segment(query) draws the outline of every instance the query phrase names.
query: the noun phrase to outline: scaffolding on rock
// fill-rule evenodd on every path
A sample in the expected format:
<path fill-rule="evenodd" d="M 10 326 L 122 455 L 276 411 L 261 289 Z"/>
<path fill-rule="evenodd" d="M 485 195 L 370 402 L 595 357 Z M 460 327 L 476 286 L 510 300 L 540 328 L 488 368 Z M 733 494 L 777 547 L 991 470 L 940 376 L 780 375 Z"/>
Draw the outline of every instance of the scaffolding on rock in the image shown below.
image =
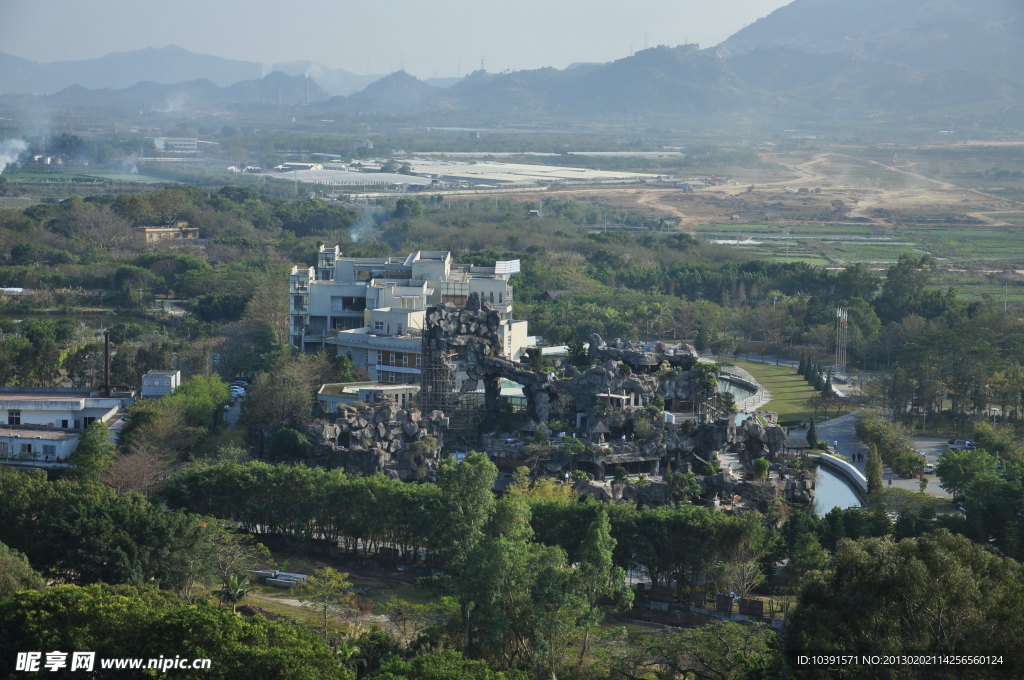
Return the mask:
<path fill-rule="evenodd" d="M 424 333 L 422 340 L 421 388 L 419 396 L 420 411 L 426 415 L 435 410 L 441 410 L 450 421 L 445 436 L 445 443 L 448 448 L 455 450 L 467 450 L 475 444 L 476 420 L 480 398 L 474 393 L 464 395 L 457 390 L 456 381 L 458 353 L 452 351 L 443 340 L 436 342 L 429 333 Z M 441 344 L 443 348 L 438 348 L 435 344 Z"/>

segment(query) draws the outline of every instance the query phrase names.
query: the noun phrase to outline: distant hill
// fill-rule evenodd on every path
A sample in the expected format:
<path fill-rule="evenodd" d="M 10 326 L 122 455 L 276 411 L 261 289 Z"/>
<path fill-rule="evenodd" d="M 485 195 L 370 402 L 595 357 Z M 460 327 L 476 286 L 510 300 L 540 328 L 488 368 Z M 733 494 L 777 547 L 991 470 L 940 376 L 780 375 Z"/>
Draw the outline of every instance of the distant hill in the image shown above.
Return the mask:
<path fill-rule="evenodd" d="M 306 62 L 287 63 L 263 80 L 264 102 L 276 104 L 278 83 L 285 103 L 301 103 L 305 98 L 305 73 L 310 75 L 310 101 L 321 118 L 370 115 L 422 124 L 492 126 L 523 123 L 570 125 L 614 121 L 744 125 L 759 122 L 826 125 L 832 124 L 941 126 L 944 130 L 971 124 L 1011 130 L 1024 129 L 1024 0 L 796 0 L 712 48 L 701 51 L 698 45 L 660 46 L 608 63 L 577 63 L 563 70 L 548 68 L 495 74 L 477 71 L 459 79 L 420 80 L 402 71 L 384 77 L 360 76 Z M 78 84 L 45 98 L 67 106 L 122 107 L 167 111 L 202 110 L 259 104 L 261 66 L 193 54 L 175 47 L 109 55 L 99 60 L 41 65 L 0 54 L 0 87 L 11 92 L 5 82 L 38 83 L 78 78 Z M 107 80 L 140 78 L 126 86 L 92 89 L 86 84 L 105 68 Z M 172 85 L 151 74 L 170 79 L 188 73 Z"/>
<path fill-rule="evenodd" d="M 920 70 L 974 69 L 1001 72 L 1024 78 L 1024 2 L 1016 0 L 796 0 L 736 33 L 719 45 L 733 55 L 743 54 L 759 48 L 784 46 L 812 52 L 855 52 L 872 58 L 904 64 Z"/>
<path fill-rule="evenodd" d="M 246 80 L 258 79 L 264 72 L 277 70 L 291 76 L 311 76 L 332 95 L 346 95 L 360 90 L 381 76 L 361 76 L 339 69 L 333 70 L 313 62 L 301 61 L 267 67 L 257 63 L 233 60 L 198 54 L 173 45 L 165 47 L 112 53 L 96 59 L 40 63 L 0 53 L 0 93 L 49 94 L 75 85 L 90 89 L 124 89 L 144 81 L 168 85 L 197 80 L 208 80 L 221 88 Z"/>
<path fill-rule="evenodd" d="M 675 48 L 656 47 L 607 64 L 559 71 L 551 68 L 502 74 L 473 73 L 447 89 L 436 88 L 405 73 L 391 74 L 350 97 L 336 97 L 318 106 L 353 114 L 368 113 L 396 116 L 428 116 L 435 120 L 488 120 L 509 122 L 554 119 L 598 120 L 610 117 L 652 116 L 660 118 L 729 115 L 818 117 L 830 120 L 888 114 L 933 116 L 974 114 L 1011 107 L 1024 100 L 1024 81 L 989 71 L 961 69 L 925 71 L 848 52 L 818 54 L 790 48 L 761 48 L 726 58 L 688 45 Z"/>
<path fill-rule="evenodd" d="M 167 112 L 205 110 L 237 104 L 259 105 L 261 100 L 261 82 L 259 78 L 238 82 L 228 87 L 221 87 L 205 78 L 168 85 L 152 82 L 141 82 L 127 88 L 90 90 L 77 85 L 69 87 L 45 98 L 46 104 L 76 107 L 105 108 L 124 108 Z M 279 72 L 267 74 L 262 83 L 264 103 L 268 106 L 277 105 L 280 85 L 281 103 L 289 105 L 304 103 L 306 94 L 306 77 L 292 76 Z M 331 96 L 310 78 L 309 85 L 309 101 L 314 102 L 326 100 Z"/>

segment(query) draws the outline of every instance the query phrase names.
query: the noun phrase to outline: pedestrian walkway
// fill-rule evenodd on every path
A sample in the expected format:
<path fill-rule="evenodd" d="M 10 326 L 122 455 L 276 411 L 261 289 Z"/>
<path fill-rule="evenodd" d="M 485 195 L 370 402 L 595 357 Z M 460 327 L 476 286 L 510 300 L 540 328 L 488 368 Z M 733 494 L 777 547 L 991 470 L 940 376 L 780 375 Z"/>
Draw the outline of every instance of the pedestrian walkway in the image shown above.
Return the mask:
<path fill-rule="evenodd" d="M 771 393 L 759 383 L 753 375 L 741 367 L 735 366 L 724 366 L 720 368 L 720 374 L 727 376 L 731 375 L 756 386 L 756 391 L 752 396 L 737 402 L 736 407 L 738 412 L 752 412 L 757 409 L 762 407 L 771 401 Z"/>
<path fill-rule="evenodd" d="M 866 475 L 866 467 L 869 448 L 857 435 L 855 429 L 859 412 L 854 412 L 817 425 L 818 439 L 843 456 L 860 471 Z M 920 481 L 917 477 L 910 479 L 900 477 L 887 465 L 883 465 L 883 482 L 886 488 L 898 488 L 916 492 L 920 492 Z M 927 494 L 940 499 L 950 499 L 951 495 L 939 487 L 939 482 L 935 475 L 925 475 L 925 479 L 929 481 L 926 491 Z M 863 460 L 855 459 L 855 454 L 863 454 Z"/>

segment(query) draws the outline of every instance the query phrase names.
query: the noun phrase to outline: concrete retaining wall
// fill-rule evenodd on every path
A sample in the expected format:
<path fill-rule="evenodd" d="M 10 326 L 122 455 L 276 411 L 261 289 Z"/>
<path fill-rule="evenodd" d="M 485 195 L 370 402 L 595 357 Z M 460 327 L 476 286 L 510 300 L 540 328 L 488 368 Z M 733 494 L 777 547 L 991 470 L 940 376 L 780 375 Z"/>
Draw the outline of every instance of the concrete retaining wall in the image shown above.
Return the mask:
<path fill-rule="evenodd" d="M 822 453 L 820 456 L 820 463 L 843 477 L 854 490 L 857 494 L 861 501 L 866 503 L 867 499 L 867 481 L 865 476 L 853 465 L 830 454 Z"/>

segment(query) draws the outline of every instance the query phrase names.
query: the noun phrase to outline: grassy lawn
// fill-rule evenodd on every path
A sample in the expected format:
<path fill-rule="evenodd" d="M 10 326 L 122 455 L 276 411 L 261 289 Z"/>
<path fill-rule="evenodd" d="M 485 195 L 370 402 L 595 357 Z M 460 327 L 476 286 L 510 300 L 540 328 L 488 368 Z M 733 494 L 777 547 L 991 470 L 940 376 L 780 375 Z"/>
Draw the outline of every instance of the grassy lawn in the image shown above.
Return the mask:
<path fill-rule="evenodd" d="M 736 365 L 750 372 L 772 395 L 771 400 L 762 409 L 778 412 L 780 421 L 794 420 L 809 421 L 813 411 L 806 406 L 806 401 L 816 394 L 815 390 L 801 377 L 797 373 L 795 368 L 743 361 L 735 361 Z"/>

